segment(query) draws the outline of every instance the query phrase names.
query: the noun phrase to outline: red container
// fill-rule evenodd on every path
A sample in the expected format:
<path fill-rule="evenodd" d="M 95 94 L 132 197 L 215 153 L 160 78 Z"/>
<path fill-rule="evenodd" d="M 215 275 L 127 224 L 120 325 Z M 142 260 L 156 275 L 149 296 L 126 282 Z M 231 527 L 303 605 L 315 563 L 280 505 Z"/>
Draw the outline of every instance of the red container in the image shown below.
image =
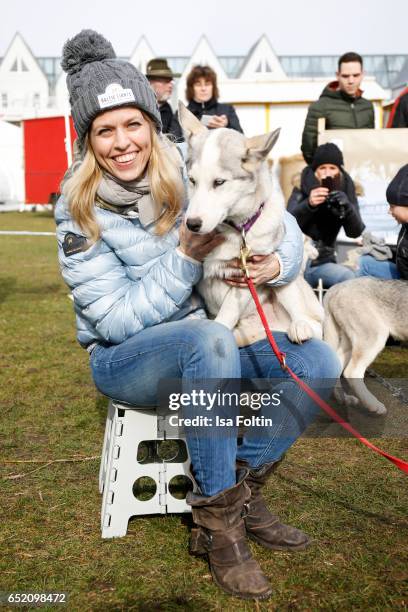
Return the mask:
<path fill-rule="evenodd" d="M 67 168 L 67 156 L 65 146 L 65 122 L 63 116 L 28 119 L 23 121 L 25 172 L 25 191 L 27 204 L 48 204 L 51 194 L 59 192 L 60 183 Z M 77 137 L 70 117 L 71 144 Z"/>

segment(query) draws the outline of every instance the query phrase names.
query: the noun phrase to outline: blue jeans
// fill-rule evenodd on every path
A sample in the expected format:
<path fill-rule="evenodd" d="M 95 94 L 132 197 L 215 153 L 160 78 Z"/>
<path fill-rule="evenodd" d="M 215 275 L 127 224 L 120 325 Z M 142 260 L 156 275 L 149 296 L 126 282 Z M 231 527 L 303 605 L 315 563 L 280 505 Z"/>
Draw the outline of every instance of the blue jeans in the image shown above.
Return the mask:
<path fill-rule="evenodd" d="M 319 278 L 321 278 L 323 283 L 323 287 L 327 289 L 336 284 L 356 277 L 356 275 L 354 271 L 348 267 L 337 263 L 326 263 L 315 266 L 311 266 L 310 259 L 306 266 L 304 276 L 306 280 L 313 288 L 317 287 Z"/>
<path fill-rule="evenodd" d="M 360 257 L 359 264 L 358 276 L 369 276 L 387 280 L 400 279 L 400 275 L 397 269 L 396 264 L 389 260 L 383 261 L 379 261 L 370 255 L 364 255 Z"/>
<path fill-rule="evenodd" d="M 236 428 L 221 434 L 200 436 L 196 431 L 187 429 L 186 436 L 194 473 L 203 495 L 211 496 L 235 484 L 235 462 L 237 457 L 248 462 L 251 467 L 257 467 L 280 458 L 314 419 L 320 409 L 290 379 L 289 375 L 282 370 L 266 339 L 239 350 L 231 332 L 225 327 L 213 321 L 188 319 L 176 322 L 164 323 L 144 330 L 119 345 L 97 345 L 91 355 L 91 369 L 96 386 L 104 395 L 135 405 L 157 405 L 158 386 L 161 379 L 177 378 L 187 382 L 202 379 L 222 379 L 229 385 L 236 388 L 240 379 L 277 378 L 283 379 L 280 388 L 284 393 L 286 401 L 273 409 L 273 426 L 259 429 L 259 435 L 244 436 L 242 445 L 237 446 Z M 283 332 L 276 332 L 275 336 L 280 349 L 285 352 L 287 363 L 297 375 L 307 379 L 325 379 L 323 396 L 327 398 L 331 392 L 335 380 L 340 374 L 340 365 L 336 356 L 329 346 L 322 341 L 310 340 L 301 345 L 292 344 Z"/>

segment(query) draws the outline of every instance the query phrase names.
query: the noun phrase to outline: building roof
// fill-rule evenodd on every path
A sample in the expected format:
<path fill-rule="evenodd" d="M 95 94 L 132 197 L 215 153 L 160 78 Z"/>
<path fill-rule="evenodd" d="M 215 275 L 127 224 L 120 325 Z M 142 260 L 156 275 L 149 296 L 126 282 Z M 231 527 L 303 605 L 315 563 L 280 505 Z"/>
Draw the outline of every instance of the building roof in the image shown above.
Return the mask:
<path fill-rule="evenodd" d="M 307 77 L 311 78 L 320 77 L 331 77 L 337 69 L 338 55 L 312 55 L 280 56 L 276 55 L 276 59 L 286 76 L 290 78 Z M 386 89 L 395 89 L 396 81 L 400 81 L 403 75 L 403 68 L 408 73 L 408 55 L 385 54 L 387 55 L 363 55 L 365 72 L 369 76 L 375 77 L 379 84 Z M 267 54 L 269 45 L 272 54 L 274 52 L 266 36 L 262 36 L 251 48 L 246 55 L 214 55 L 221 68 L 229 79 L 239 78 L 257 47 L 263 43 Z M 61 72 L 60 57 L 52 56 L 35 58 L 47 77 L 50 88 L 50 93 L 54 91 L 57 80 Z M 194 53 L 190 56 L 167 56 L 168 61 L 174 72 L 183 73 Z M 146 49 L 151 49 L 150 45 L 146 38 L 142 37 L 139 41 L 131 57 L 123 57 L 122 59 L 133 59 L 136 49 L 143 44 Z M 204 36 L 200 38 L 199 45 L 205 43 L 212 50 L 210 44 Z M 406 84 L 408 79 L 404 76 Z"/>
<path fill-rule="evenodd" d="M 305 55 L 303 56 L 278 56 L 283 70 L 289 78 L 298 77 L 330 77 L 336 72 L 338 56 L 327 56 Z M 365 73 L 370 76 L 374 76 L 381 86 L 387 89 L 393 88 L 405 62 L 408 73 L 408 55 L 367 55 L 363 57 Z M 229 78 L 238 78 L 247 56 L 239 56 L 235 55 L 227 56 L 222 55 L 217 57 Z M 52 88 L 61 71 L 60 63 L 61 57 L 38 57 L 37 60 L 45 73 Z M 169 64 L 174 72 L 182 73 L 190 59 L 190 56 L 167 56 Z"/>

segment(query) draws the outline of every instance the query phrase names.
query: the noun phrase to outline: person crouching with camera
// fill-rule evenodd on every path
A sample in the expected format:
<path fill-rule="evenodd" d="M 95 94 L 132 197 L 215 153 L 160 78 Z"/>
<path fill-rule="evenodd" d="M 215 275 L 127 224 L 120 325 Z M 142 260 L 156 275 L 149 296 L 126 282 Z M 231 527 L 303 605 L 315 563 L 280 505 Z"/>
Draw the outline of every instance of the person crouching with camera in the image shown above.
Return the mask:
<path fill-rule="evenodd" d="M 288 201 L 288 211 L 294 215 L 302 231 L 313 240 L 319 254 L 316 259 L 308 261 L 305 272 L 305 278 L 312 287 L 316 287 L 321 277 L 324 288 L 330 288 L 331 286 L 354 277 L 356 273 L 349 268 L 338 263 L 335 248 L 335 244 L 339 231 L 343 227 L 347 237 L 358 238 L 366 228 L 361 218 L 353 180 L 343 167 L 344 163 L 342 152 L 333 142 L 321 145 L 317 148 L 310 166 L 305 167 L 301 174 L 300 187 L 295 187 Z"/>

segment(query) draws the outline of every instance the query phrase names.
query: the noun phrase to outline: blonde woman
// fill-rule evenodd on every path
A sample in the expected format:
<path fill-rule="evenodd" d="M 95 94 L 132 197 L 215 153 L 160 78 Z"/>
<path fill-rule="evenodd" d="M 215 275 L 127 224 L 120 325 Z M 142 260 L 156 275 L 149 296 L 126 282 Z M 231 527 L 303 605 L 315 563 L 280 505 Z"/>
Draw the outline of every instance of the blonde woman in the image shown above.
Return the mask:
<path fill-rule="evenodd" d="M 222 380 L 226 390 L 243 377 L 281 376 L 279 365 L 264 341 L 239 350 L 229 329 L 209 320 L 193 288 L 201 275 L 201 261 L 222 240 L 216 232 L 201 236 L 190 234 L 180 220 L 185 198 L 181 162 L 177 149 L 161 133 L 161 123 L 154 93 L 144 76 L 131 64 L 117 59 L 108 40 L 87 29 L 65 44 L 62 65 L 66 72 L 73 120 L 77 132 L 80 158 L 71 170 L 56 209 L 57 234 L 62 275 L 73 292 L 79 343 L 90 352 L 90 364 L 96 387 L 106 395 L 133 405 L 156 405 L 160 379 L 180 378 L 188 389 L 199 379 Z M 302 419 L 293 418 L 293 410 L 276 409 L 273 427 L 237 447 L 236 430 L 204 435 L 187 428 L 186 435 L 196 487 L 188 497 L 198 529 L 194 533 L 191 550 L 208 556 L 214 579 L 226 592 L 245 598 L 263 599 L 271 594 L 271 585 L 252 556 L 246 542 L 247 533 L 265 547 L 297 550 L 307 545 L 308 537 L 295 528 L 284 525 L 266 509 L 260 490 L 283 454 L 315 415 L 315 408 L 298 394 L 296 399 Z M 338 365 L 328 346 L 313 340 L 302 346 L 292 345 L 280 335 L 287 361 L 300 375 L 336 377 Z M 281 284 L 296 275 L 301 259 L 301 238 L 295 222 L 288 214 L 285 237 L 274 263 Z"/>

